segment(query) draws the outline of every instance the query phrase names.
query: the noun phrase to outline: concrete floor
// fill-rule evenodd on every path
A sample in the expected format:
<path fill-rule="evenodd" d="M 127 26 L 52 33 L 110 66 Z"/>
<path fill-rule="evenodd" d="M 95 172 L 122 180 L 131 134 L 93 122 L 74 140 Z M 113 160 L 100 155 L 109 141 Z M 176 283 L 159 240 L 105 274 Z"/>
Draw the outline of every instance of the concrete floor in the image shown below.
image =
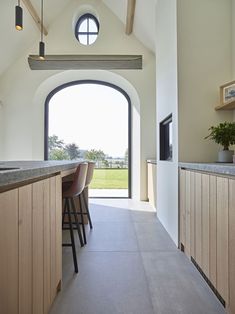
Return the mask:
<path fill-rule="evenodd" d="M 72 261 L 71 248 L 63 248 L 63 290 L 59 294 L 50 313 L 55 314 L 191 314 L 208 314 L 225 313 L 224 309 L 190 261 L 177 249 L 165 230 L 157 219 L 155 213 L 147 203 L 142 203 L 129 200 L 109 200 L 93 199 L 90 204 L 94 228 L 91 232 L 87 228 L 88 242 L 86 247 L 78 250 L 79 274 L 75 275 Z"/>

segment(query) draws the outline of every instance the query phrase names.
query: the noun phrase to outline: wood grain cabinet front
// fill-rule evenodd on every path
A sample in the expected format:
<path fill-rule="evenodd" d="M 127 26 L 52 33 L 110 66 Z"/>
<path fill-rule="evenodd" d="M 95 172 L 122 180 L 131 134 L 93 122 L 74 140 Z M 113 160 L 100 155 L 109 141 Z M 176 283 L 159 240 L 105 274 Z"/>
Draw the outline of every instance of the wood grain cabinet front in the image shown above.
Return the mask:
<path fill-rule="evenodd" d="M 226 306 L 230 313 L 235 314 L 235 217 L 235 179 L 226 177 L 217 176 L 213 174 L 194 171 L 184 169 L 180 169 L 180 243 L 183 244 L 184 250 L 187 256 L 194 259 L 197 264 L 216 289 L 225 302 Z"/>
<path fill-rule="evenodd" d="M 9 314 L 47 314 L 56 295 L 61 283 L 61 270 L 62 266 L 61 241 L 61 177 L 58 175 L 6 192 L 0 193 L 0 249 L 1 253 L 0 264 L 0 313 Z"/>

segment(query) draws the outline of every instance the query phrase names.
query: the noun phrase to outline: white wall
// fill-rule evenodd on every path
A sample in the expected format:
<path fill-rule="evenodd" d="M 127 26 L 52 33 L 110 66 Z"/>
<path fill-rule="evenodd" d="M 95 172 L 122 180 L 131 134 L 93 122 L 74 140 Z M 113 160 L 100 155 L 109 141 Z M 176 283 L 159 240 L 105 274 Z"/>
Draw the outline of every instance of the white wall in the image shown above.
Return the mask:
<path fill-rule="evenodd" d="M 3 146 L 4 138 L 4 109 L 3 104 L 0 98 L 0 160 L 4 158 Z"/>
<path fill-rule="evenodd" d="M 231 33 L 232 39 L 232 72 L 233 80 L 235 80 L 235 0 L 231 0 L 232 9 L 231 11 L 232 27 Z"/>
<path fill-rule="evenodd" d="M 158 217 L 177 245 L 178 243 L 178 160 L 182 161 L 211 162 L 216 160 L 217 156 L 218 146 L 212 142 L 207 141 L 203 138 L 207 135 L 210 126 L 226 120 L 230 122 L 233 118 L 232 112 L 222 111 L 218 112 L 214 110 L 219 101 L 219 86 L 232 79 L 232 35 L 231 30 L 232 20 L 230 0 L 158 0 L 156 11 L 157 17 L 156 71 L 157 75 L 157 124 L 172 112 L 173 116 L 173 162 L 159 161 L 158 155 L 157 184 L 157 203 Z M 156 146 L 159 152 L 159 141 Z"/>
<path fill-rule="evenodd" d="M 173 128 L 173 161 L 159 161 L 159 136 L 157 133 L 157 149 L 158 153 L 157 160 L 157 212 L 160 220 L 176 244 L 178 241 L 178 97 L 177 74 L 177 15 L 176 0 L 158 0 L 156 9 L 157 15 L 156 19 L 157 23 L 156 54 L 156 68 L 157 78 L 156 82 L 157 90 L 157 125 L 172 112 Z"/>
<path fill-rule="evenodd" d="M 208 133 L 208 128 L 221 122 L 233 120 L 231 111 L 214 111 L 215 106 L 219 104 L 219 86 L 232 80 L 232 43 L 231 26 L 232 22 L 231 9 L 231 0 L 178 0 L 178 57 L 179 101 L 179 160 L 183 161 L 214 162 L 217 158 L 217 153 L 220 148 L 216 143 L 203 139 Z"/>
<path fill-rule="evenodd" d="M 144 62 L 144 66 L 143 70 L 133 71 L 112 71 L 129 82 L 133 89 L 137 91 L 140 102 L 139 110 L 140 118 L 140 148 L 138 153 L 140 158 L 140 168 L 135 170 L 140 173 L 140 179 L 141 191 L 139 191 L 141 200 L 146 198 L 146 168 L 145 159 L 155 156 L 156 147 L 155 144 L 155 127 L 156 123 L 155 116 L 156 112 L 155 105 L 156 100 L 155 95 L 155 56 L 141 44 L 133 35 L 129 36 L 125 35 L 125 27 L 103 3 L 92 0 L 88 1 L 76 1 L 74 0 L 49 28 L 49 34 L 46 39 L 46 49 L 48 54 L 83 54 L 90 53 L 113 54 L 117 53 L 128 54 L 143 54 Z M 0 94 L 5 105 L 4 109 L 5 133 L 2 158 L 6 160 L 17 159 L 43 159 L 43 114 L 45 97 L 43 98 L 36 111 L 34 107 L 36 93 L 43 82 L 59 73 L 66 73 L 59 71 L 31 71 L 27 63 L 27 55 L 33 53 L 37 54 L 38 46 L 38 42 L 13 64 L 0 80 Z M 73 23 L 78 15 L 87 8 L 96 12 L 100 21 L 100 34 L 95 44 L 88 47 L 80 45 L 74 37 Z M 86 71 L 86 73 L 71 71 L 71 76 L 66 78 L 67 81 L 74 80 L 74 76 L 78 79 L 88 78 L 93 75 L 91 71 Z"/>
<path fill-rule="evenodd" d="M 232 20 L 232 51 L 232 80 L 235 80 L 235 0 L 231 0 L 232 4 L 231 16 Z M 235 110 L 233 110 L 233 121 L 235 121 Z"/>

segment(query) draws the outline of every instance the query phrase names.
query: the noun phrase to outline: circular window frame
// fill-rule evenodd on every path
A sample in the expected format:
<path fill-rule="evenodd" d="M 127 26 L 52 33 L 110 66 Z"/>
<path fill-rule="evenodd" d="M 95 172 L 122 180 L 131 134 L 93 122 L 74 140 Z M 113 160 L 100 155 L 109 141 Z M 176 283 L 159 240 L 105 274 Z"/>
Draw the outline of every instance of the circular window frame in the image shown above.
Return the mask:
<path fill-rule="evenodd" d="M 80 44 L 85 46 L 89 46 L 95 43 L 98 37 L 99 31 L 100 26 L 97 17 L 90 13 L 86 13 L 82 15 L 81 15 L 77 21 L 75 27 L 75 37 Z M 90 33 L 89 28 L 87 32 L 83 32 L 79 31 L 79 29 L 82 23 L 87 19 L 91 19 L 95 22 L 97 29 L 97 31 L 95 32 L 91 32 Z M 81 43 L 81 41 L 79 39 L 79 35 L 86 35 L 87 37 L 87 44 Z M 97 36 L 94 42 L 90 44 L 89 41 L 90 34 L 91 35 L 95 35 Z"/>

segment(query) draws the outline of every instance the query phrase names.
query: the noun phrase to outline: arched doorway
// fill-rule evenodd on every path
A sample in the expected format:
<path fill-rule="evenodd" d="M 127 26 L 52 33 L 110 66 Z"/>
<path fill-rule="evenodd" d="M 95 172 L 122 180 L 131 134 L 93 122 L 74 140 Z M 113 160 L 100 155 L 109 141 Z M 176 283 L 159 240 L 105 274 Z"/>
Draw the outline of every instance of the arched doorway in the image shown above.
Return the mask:
<path fill-rule="evenodd" d="M 91 196 L 96 197 L 131 197 L 131 103 L 130 98 L 126 92 L 116 85 L 102 81 L 92 80 L 71 81 L 56 88 L 47 96 L 45 104 L 45 116 L 44 155 L 45 159 L 74 159 L 81 158 L 96 160 L 96 168 L 93 183 L 91 187 Z"/>

